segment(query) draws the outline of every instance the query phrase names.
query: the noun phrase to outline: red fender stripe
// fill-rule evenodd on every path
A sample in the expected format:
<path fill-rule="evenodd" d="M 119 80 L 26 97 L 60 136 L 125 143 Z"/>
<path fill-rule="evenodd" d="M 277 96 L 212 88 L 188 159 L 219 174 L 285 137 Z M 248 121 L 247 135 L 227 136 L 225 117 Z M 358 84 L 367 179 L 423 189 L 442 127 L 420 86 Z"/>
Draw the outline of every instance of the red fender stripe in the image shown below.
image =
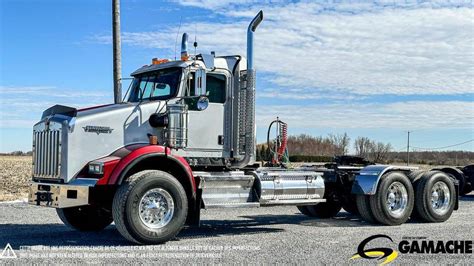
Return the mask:
<path fill-rule="evenodd" d="M 103 105 L 93 106 L 82 108 L 77 110 L 78 112 L 90 110 L 99 108 L 109 106 L 114 104 L 105 104 Z"/>
<path fill-rule="evenodd" d="M 117 164 L 114 168 L 110 175 L 107 178 L 104 174 L 104 179 L 106 178 L 107 182 L 99 182 L 102 184 L 106 184 L 113 185 L 117 183 L 121 174 L 125 169 L 128 165 L 141 156 L 149 154 L 159 154 L 169 156 L 175 159 L 179 163 L 181 164 L 186 171 L 194 192 L 196 191 L 196 185 L 192 170 L 188 163 L 183 157 L 171 155 L 171 150 L 167 147 L 162 146 L 158 145 L 140 144 L 131 145 L 118 150 L 111 155 L 114 156 L 123 157 Z"/>

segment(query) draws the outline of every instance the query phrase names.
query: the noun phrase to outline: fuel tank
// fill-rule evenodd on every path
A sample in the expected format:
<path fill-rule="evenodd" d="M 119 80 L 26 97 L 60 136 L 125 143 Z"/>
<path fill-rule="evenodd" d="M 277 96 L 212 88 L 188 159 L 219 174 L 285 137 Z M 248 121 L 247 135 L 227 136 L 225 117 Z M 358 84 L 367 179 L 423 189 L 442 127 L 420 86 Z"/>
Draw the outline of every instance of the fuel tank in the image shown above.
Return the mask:
<path fill-rule="evenodd" d="M 325 189 L 324 181 L 322 177 L 323 173 L 312 171 L 307 171 L 295 169 L 265 168 L 261 168 L 253 173 L 258 183 L 256 184 L 257 190 L 260 192 L 259 199 L 261 205 L 297 205 L 314 204 L 318 202 L 324 202 L 323 196 Z"/>

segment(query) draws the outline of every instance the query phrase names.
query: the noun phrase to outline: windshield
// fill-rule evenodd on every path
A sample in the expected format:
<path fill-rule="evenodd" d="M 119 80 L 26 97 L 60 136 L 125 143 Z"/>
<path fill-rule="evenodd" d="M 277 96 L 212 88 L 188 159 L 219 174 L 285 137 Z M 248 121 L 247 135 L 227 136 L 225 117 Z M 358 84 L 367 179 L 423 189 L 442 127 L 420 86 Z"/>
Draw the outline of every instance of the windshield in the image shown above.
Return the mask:
<path fill-rule="evenodd" d="M 178 89 L 182 68 L 170 68 L 169 69 L 165 69 L 154 72 L 147 73 L 139 76 L 137 76 L 133 79 L 128 97 L 126 100 L 128 102 L 134 102 L 156 100 L 166 100 L 176 96 Z"/>

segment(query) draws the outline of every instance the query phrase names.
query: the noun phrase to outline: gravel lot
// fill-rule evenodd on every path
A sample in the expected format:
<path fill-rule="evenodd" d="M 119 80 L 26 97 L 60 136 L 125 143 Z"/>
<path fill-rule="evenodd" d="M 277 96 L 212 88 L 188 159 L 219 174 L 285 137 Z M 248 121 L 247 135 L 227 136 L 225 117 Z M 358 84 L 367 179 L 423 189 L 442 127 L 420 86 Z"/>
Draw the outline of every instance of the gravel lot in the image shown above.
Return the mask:
<path fill-rule="evenodd" d="M 459 208 L 447 222 L 438 224 L 428 224 L 413 222 L 394 227 L 369 225 L 343 211 L 336 218 L 320 220 L 309 218 L 298 213 L 296 207 L 282 207 L 247 209 L 203 210 L 201 228 L 185 228 L 175 240 L 162 245 L 150 246 L 134 246 L 123 240 L 113 225 L 98 233 L 82 233 L 66 228 L 57 217 L 54 209 L 29 206 L 25 203 L 0 203 L 0 243 L 2 249 L 9 242 L 19 259 L 1 259 L 0 263 L 7 262 L 22 263 L 26 262 L 41 263 L 57 262 L 68 263 L 150 263 L 154 262 L 185 263 L 302 263 L 347 264 L 362 240 L 374 234 L 385 234 L 391 236 L 395 243 L 385 240 L 371 242 L 371 247 L 390 247 L 397 250 L 397 243 L 404 237 L 426 237 L 432 240 L 474 240 L 474 193 L 461 199 Z M 395 263 L 399 264 L 410 263 L 451 264 L 455 263 L 474 264 L 473 254 L 465 255 L 456 254 L 446 255 L 414 255 L 400 254 Z M 356 262 L 373 264 L 377 261 L 360 259 Z"/>

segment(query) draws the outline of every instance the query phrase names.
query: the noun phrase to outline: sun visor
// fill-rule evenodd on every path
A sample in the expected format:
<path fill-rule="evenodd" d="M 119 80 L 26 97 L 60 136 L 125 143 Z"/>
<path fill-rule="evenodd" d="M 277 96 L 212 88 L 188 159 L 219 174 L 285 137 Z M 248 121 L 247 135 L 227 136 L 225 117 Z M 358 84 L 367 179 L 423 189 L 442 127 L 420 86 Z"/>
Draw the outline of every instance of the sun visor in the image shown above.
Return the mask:
<path fill-rule="evenodd" d="M 66 116 L 75 117 L 77 114 L 77 109 L 75 108 L 70 107 L 61 105 L 54 105 L 43 112 L 42 117 L 41 119 L 46 118 L 44 117 L 51 116 L 57 114 L 65 115 Z"/>

